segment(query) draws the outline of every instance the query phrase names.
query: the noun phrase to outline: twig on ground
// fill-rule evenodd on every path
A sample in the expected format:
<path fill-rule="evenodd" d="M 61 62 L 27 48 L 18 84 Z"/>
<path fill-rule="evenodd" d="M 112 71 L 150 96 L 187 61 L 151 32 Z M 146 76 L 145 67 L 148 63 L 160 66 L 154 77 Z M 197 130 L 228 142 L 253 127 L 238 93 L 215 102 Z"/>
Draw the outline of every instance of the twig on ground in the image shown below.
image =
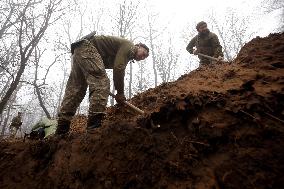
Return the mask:
<path fill-rule="evenodd" d="M 278 121 L 284 124 L 284 121 L 279 118 L 276 117 L 270 114 L 265 112 L 265 114 Z"/>

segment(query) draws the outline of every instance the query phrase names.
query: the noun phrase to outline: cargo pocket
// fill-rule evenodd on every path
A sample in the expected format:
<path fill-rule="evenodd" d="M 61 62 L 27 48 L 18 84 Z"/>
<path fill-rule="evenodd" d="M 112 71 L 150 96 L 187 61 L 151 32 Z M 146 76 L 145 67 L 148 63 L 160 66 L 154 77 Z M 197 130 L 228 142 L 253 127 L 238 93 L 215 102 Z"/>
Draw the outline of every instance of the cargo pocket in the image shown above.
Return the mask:
<path fill-rule="evenodd" d="M 82 69 L 90 74 L 94 76 L 100 76 L 106 74 L 105 67 L 102 59 L 100 55 L 94 47 L 92 48 L 84 49 L 84 51 L 80 53 L 81 59 L 82 61 L 79 63 L 81 68 Z"/>

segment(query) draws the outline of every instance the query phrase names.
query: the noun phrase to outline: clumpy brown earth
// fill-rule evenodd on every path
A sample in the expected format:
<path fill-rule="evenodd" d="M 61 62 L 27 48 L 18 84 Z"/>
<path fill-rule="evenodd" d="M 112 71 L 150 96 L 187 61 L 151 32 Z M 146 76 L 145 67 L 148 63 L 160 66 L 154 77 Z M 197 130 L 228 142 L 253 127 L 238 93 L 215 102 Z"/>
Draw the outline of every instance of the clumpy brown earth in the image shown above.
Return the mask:
<path fill-rule="evenodd" d="M 69 136 L 60 140 L 54 137 L 43 141 L 30 141 L 22 142 L 0 141 L 0 188 L 96 188 L 100 189 L 117 188 L 189 188 L 203 189 L 208 188 L 217 189 L 230 188 L 237 189 L 241 188 L 274 189 L 283 188 L 284 184 L 284 57 L 284 34 L 272 34 L 265 38 L 255 38 L 244 46 L 234 61 L 230 63 L 216 64 L 211 67 L 204 67 L 182 76 L 176 81 L 158 86 L 134 97 L 130 102 L 147 112 L 143 116 L 137 115 L 126 108 L 114 107 L 108 109 L 108 115 L 103 127 L 97 130 L 95 134 L 84 134 L 86 119 L 83 115 L 73 120 L 72 131 Z"/>

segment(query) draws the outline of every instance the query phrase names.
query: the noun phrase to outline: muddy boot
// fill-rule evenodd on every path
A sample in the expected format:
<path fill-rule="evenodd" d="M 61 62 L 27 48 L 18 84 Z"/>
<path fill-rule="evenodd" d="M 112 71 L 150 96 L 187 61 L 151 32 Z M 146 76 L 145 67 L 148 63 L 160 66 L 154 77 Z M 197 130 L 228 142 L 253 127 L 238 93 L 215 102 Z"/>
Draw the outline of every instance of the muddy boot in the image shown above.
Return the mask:
<path fill-rule="evenodd" d="M 100 127 L 102 124 L 102 122 L 104 118 L 105 114 L 103 113 L 99 113 L 91 115 L 88 116 L 87 125 L 87 129 L 86 127 L 87 133 L 91 133 L 95 132 L 95 129 Z"/>
<path fill-rule="evenodd" d="M 62 136 L 68 133 L 70 128 L 70 125 L 71 121 L 60 118 L 58 118 L 58 124 L 55 134 L 59 136 Z"/>

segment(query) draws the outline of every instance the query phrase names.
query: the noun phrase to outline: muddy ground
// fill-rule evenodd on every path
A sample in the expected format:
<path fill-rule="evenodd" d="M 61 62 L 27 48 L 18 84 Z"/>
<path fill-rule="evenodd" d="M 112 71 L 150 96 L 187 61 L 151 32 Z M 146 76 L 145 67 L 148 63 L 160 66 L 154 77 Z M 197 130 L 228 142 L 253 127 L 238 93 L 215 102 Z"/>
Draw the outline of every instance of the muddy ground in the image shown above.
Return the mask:
<path fill-rule="evenodd" d="M 43 141 L 0 141 L 0 188 L 96 188 L 100 189 L 117 188 L 192 188 L 201 189 L 210 188 L 214 189 L 233 188 L 281 189 L 284 185 L 284 64 L 284 33 L 272 34 L 264 38 L 257 37 L 245 45 L 233 62 L 216 64 L 210 67 L 202 67 L 181 77 L 176 81 L 158 86 L 134 97 L 129 101 L 145 111 L 145 115 L 138 115 L 126 108 L 116 106 L 108 109 L 108 115 L 102 128 L 98 129 L 95 134 L 85 134 L 86 116 L 78 116 L 73 120 L 72 131 L 69 136 L 60 140 L 54 137 Z"/>

